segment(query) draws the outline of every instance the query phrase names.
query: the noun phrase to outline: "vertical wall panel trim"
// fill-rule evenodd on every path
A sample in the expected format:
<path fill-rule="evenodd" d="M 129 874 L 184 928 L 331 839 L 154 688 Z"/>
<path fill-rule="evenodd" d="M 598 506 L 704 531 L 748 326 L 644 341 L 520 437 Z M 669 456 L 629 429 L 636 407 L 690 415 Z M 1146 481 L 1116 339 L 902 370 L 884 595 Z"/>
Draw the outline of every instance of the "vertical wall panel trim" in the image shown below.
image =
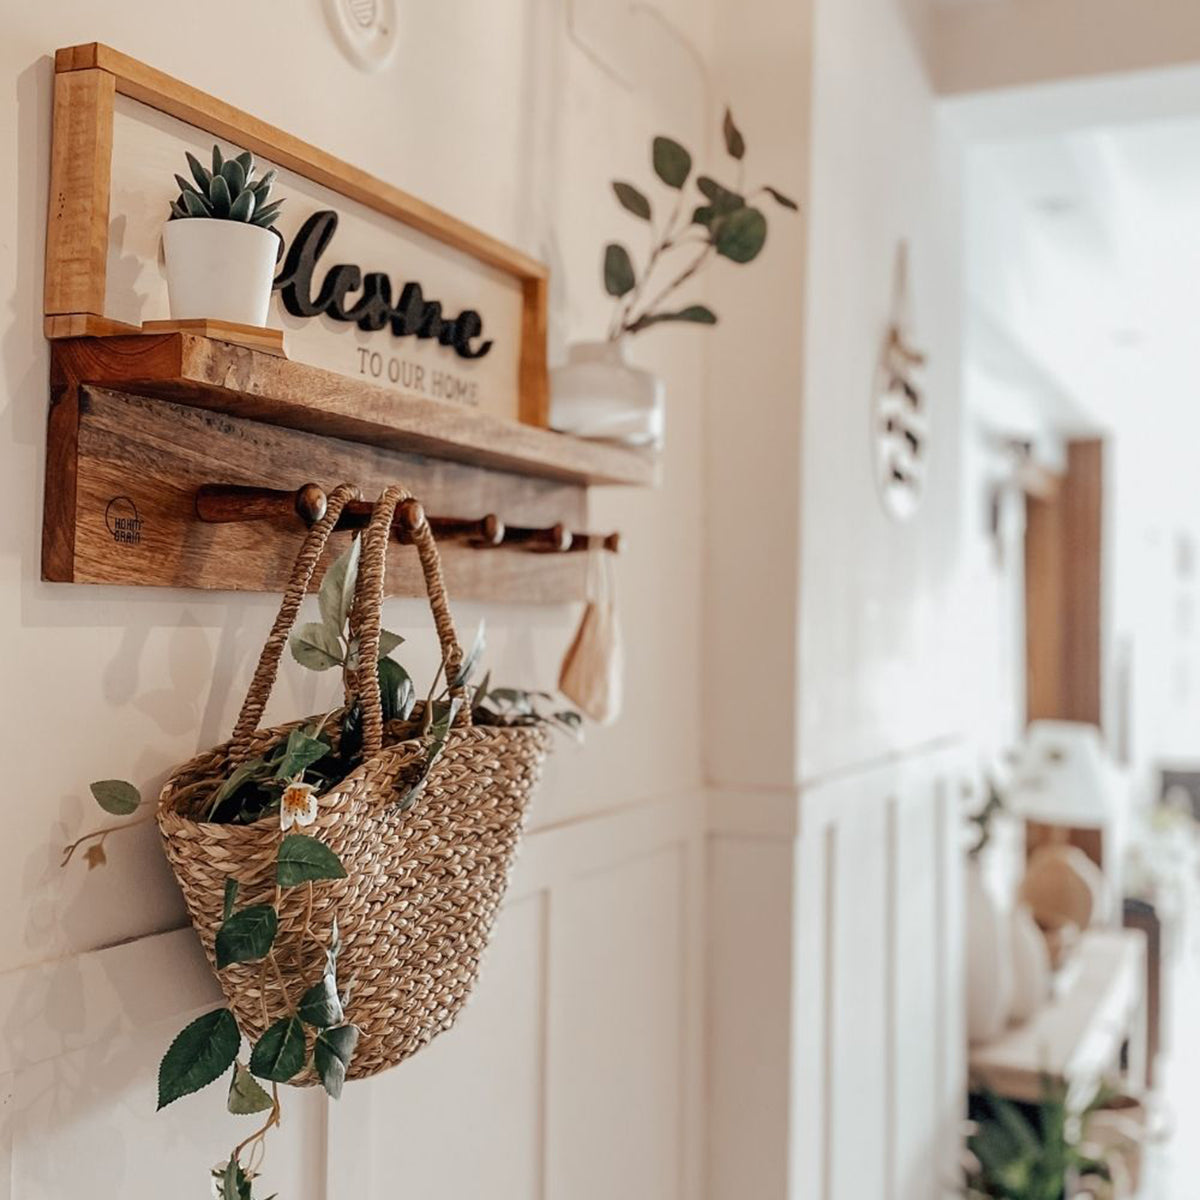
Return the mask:
<path fill-rule="evenodd" d="M 538 893 L 539 917 L 539 975 L 538 1002 L 540 1010 L 538 1023 L 539 1089 L 537 1105 L 539 1153 L 536 1197 L 530 1200 L 546 1200 L 547 1194 L 549 1141 L 548 1134 L 548 1097 L 549 1093 L 550 1037 L 551 891 L 547 888 Z"/>
<path fill-rule="evenodd" d="M 884 1159 L 885 1200 L 894 1200 L 897 1184 L 897 1122 L 899 1081 L 897 1075 L 897 1024 L 900 1001 L 898 990 L 898 963 L 899 917 L 901 898 L 899 892 L 899 804 L 896 796 L 888 796 L 885 808 L 885 882 L 884 893 L 886 910 L 882 915 L 885 938 L 885 1054 L 883 1095 L 885 1104 L 884 1123 L 885 1136 Z"/>
<path fill-rule="evenodd" d="M 821 1193 L 823 1200 L 833 1200 L 833 1140 L 832 1117 L 834 1110 L 834 1067 L 836 1030 L 835 1019 L 835 953 L 837 922 L 837 865 L 838 843 L 836 824 L 831 823 L 824 832 L 824 891 L 825 921 L 823 931 L 822 962 L 822 1009 L 821 1024 L 825 1034 L 822 1045 L 822 1111 L 819 1117 L 822 1127 Z"/>
<path fill-rule="evenodd" d="M 955 851 L 948 842 L 957 825 L 951 820 L 949 797 L 954 793 L 949 777 L 943 772 L 934 782 L 934 844 L 931 849 L 935 866 L 935 913 L 934 948 L 936 977 L 932 991 L 935 998 L 937 1029 L 943 1033 L 934 1040 L 934 1064 L 938 1086 L 935 1092 L 934 1109 L 931 1128 L 943 1130 L 947 1123 L 942 1108 L 949 1093 L 947 1036 L 956 1036 L 962 1026 L 956 1023 L 951 1027 L 949 1010 L 951 983 L 949 964 L 951 960 L 949 906 L 950 898 L 947 877 L 948 856 Z M 940 1159 L 944 1148 L 939 1137 L 937 1149 L 939 1169 L 947 1165 Z M 957 1000 L 965 1004 L 965 994 Z"/>

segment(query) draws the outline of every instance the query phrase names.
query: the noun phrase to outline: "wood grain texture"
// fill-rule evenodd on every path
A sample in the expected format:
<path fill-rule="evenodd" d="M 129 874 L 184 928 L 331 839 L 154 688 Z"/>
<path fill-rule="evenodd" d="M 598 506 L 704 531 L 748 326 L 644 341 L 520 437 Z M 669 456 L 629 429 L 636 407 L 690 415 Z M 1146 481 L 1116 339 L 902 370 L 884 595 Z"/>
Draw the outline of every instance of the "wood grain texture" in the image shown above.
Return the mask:
<path fill-rule="evenodd" d="M 55 553 L 46 559 L 46 577 L 76 582 L 275 592 L 284 587 L 304 526 L 295 518 L 236 524 L 204 524 L 195 515 L 195 491 L 206 482 L 297 488 L 311 479 L 328 489 L 343 481 L 359 484 L 368 498 L 397 480 L 410 488 L 434 512 L 473 518 L 492 511 L 516 522 L 586 524 L 586 492 L 579 486 L 532 479 L 350 443 L 157 400 L 83 386 L 77 390 L 75 489 L 62 489 L 55 507 L 47 506 L 46 536 Z M 535 554 L 505 549 L 477 550 L 447 542 L 442 547 L 447 584 L 451 598 L 520 603 L 560 603 L 583 599 L 586 582 L 585 556 Z M 409 596 L 424 595 L 424 584 L 415 552 L 397 545 L 389 556 L 388 593 Z M 71 447 L 67 408 L 55 408 L 65 415 L 51 427 L 53 459 L 63 464 L 57 474 L 66 476 Z M 329 556 L 342 552 L 350 535 L 336 534 Z M 117 518 L 141 523 L 117 527 Z"/>
<path fill-rule="evenodd" d="M 69 374 L 82 382 L 113 387 L 300 430 L 517 473 L 579 484 L 651 485 L 656 482 L 656 460 L 644 452 L 582 440 L 429 399 L 414 396 L 242 347 L 181 333 L 167 335 L 70 340 L 54 343 L 54 353 L 61 357 Z"/>
<path fill-rule="evenodd" d="M 1028 498 L 1025 545 L 1026 649 L 1027 678 L 1026 689 L 1027 719 L 1066 719 L 1102 725 L 1102 638 L 1103 442 L 1095 438 L 1068 443 L 1067 471 L 1057 492 L 1048 499 Z"/>
<path fill-rule="evenodd" d="M 90 313 L 70 313 L 66 314 L 45 315 L 43 323 L 44 335 L 49 340 L 84 337 L 100 337 L 137 334 L 141 331 L 140 327 Z"/>
<path fill-rule="evenodd" d="M 99 316 L 104 311 L 115 78 L 103 70 L 87 69 L 56 75 L 53 110 L 53 129 L 48 206 L 43 312 L 48 315 L 89 313 Z"/>
<path fill-rule="evenodd" d="M 520 371 L 521 420 L 545 427 L 548 417 L 548 381 L 546 359 L 548 272 L 544 265 L 515 248 L 385 182 L 221 100 L 98 42 L 61 49 L 56 54 L 56 85 L 61 85 L 63 111 L 60 123 L 56 90 L 55 153 L 76 172 L 57 191 L 52 187 L 52 216 L 55 196 L 72 196 L 86 188 L 104 197 L 103 247 L 107 246 L 107 210 L 112 149 L 113 90 L 247 149 L 307 178 L 521 280 L 524 302 Z M 103 259 L 98 276 L 88 273 L 89 303 L 83 305 L 56 293 L 51 307 L 50 273 L 47 269 L 47 312 L 103 312 Z M 62 152 L 58 151 L 60 125 L 64 132 Z M 89 88 L 95 91 L 97 99 L 88 102 Z M 98 278 L 99 304 L 94 303 Z M 63 257 L 56 248 L 55 262 Z"/>
<path fill-rule="evenodd" d="M 187 332 L 198 336 L 249 347 L 280 357 L 286 357 L 284 346 L 284 334 L 282 330 L 213 319 L 191 319 L 182 321 L 168 320 L 146 321 L 141 327 L 141 332 L 148 335 L 175 332 Z"/>

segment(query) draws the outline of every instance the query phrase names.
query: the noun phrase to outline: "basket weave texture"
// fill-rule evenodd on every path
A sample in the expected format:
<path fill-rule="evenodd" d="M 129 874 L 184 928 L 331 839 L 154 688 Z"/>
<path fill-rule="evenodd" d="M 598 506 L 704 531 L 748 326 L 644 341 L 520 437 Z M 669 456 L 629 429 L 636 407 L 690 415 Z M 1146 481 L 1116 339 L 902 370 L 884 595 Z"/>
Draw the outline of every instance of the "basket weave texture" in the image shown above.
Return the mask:
<path fill-rule="evenodd" d="M 261 731 L 256 728 L 277 670 L 280 655 L 327 539 L 353 489 L 344 485 L 331 493 L 326 517 L 309 531 L 232 740 L 187 762 L 165 783 L 156 813 L 167 855 L 181 886 L 191 918 L 215 971 L 215 936 L 222 922 L 225 880 L 239 880 L 239 905 L 274 902 L 280 917 L 271 960 L 231 965 L 217 974 L 243 1034 L 255 1041 L 269 1025 L 290 1012 L 306 988 L 320 978 L 335 916 L 341 940 L 338 973 L 340 987 L 353 986 L 345 1017 L 361 1029 L 348 1078 L 362 1078 L 396 1065 L 453 1023 L 474 985 L 498 907 L 506 890 L 528 803 L 549 745 L 542 727 L 472 727 L 466 702 L 413 807 L 399 812 L 396 782 L 424 759 L 424 744 L 414 736 L 422 705 L 408 722 L 383 723 L 375 671 L 347 678 L 347 702 L 358 696 L 363 707 L 364 761 L 351 775 L 319 798 L 317 821 L 302 831 L 327 843 L 345 866 L 348 877 L 277 891 L 274 867 L 282 834 L 276 817 L 245 826 L 200 820 L 208 792 L 188 785 L 221 777 L 240 761 L 260 754 L 305 720 Z M 351 625 L 360 640 L 360 662 L 374 664 L 378 647 L 384 563 L 394 509 L 409 493 L 390 487 L 380 499 L 365 535 Z M 436 549 L 426 524 L 415 532 L 448 677 L 454 680 L 462 658 L 446 603 Z M 308 1070 L 292 1083 L 311 1085 L 317 1078 Z"/>

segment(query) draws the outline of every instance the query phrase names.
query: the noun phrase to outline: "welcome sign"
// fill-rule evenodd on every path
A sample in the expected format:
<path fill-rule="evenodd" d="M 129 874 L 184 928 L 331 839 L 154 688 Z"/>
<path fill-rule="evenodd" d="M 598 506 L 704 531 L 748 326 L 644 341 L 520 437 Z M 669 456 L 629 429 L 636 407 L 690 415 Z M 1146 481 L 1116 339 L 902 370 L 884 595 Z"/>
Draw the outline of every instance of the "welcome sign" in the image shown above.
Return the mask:
<path fill-rule="evenodd" d="M 413 395 L 538 425 L 546 425 L 545 318 L 547 279 L 544 267 L 515 250 L 404 193 L 238 110 L 100 44 L 57 52 L 45 308 L 49 337 L 132 332 L 170 317 L 161 251 L 162 226 L 177 190 L 173 175 L 186 169 L 186 150 L 206 162 L 215 141 L 227 156 L 246 149 L 279 175 L 272 194 L 287 200 L 275 225 L 284 241 L 268 323 L 284 332 L 288 358 Z"/>

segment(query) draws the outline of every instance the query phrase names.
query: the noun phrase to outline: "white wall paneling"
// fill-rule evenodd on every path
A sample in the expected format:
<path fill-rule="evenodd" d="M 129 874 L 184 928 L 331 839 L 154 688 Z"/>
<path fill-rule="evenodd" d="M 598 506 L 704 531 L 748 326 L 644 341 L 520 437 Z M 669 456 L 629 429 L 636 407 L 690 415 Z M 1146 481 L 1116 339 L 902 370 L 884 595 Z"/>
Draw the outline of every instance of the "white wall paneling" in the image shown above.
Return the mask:
<path fill-rule="evenodd" d="M 709 1194 L 712 1200 L 783 1197 L 828 1200 L 910 1200 L 937 1195 L 952 1178 L 964 1077 L 960 1016 L 962 989 L 957 909 L 960 890 L 958 796 L 967 758 L 956 744 L 922 750 L 797 790 L 786 822 L 782 793 L 715 795 L 710 838 L 709 1059 Z"/>
<path fill-rule="evenodd" d="M 398 1069 L 348 1087 L 340 1103 L 328 1105 L 320 1091 L 287 1091 L 284 1126 L 268 1139 L 267 1182 L 295 1200 L 406 1194 L 458 1200 L 485 1186 L 494 1200 L 599 1200 L 617 1194 L 656 1200 L 694 1196 L 696 1187 L 700 932 L 694 918 L 700 851 L 697 797 L 683 796 L 530 834 L 485 962 L 478 992 L 455 1027 Z M 15 1200 L 46 1200 L 84 1193 L 100 1178 L 113 1193 L 146 1194 L 153 1178 L 192 1179 L 201 1190 L 204 1170 L 249 1130 L 245 1118 L 219 1118 L 218 1086 L 153 1116 L 157 1060 L 183 1023 L 221 998 L 191 930 L 183 929 L 0 976 L 0 1087 L 5 1097 L 0 1137 L 0 1180 L 10 1180 Z"/>

